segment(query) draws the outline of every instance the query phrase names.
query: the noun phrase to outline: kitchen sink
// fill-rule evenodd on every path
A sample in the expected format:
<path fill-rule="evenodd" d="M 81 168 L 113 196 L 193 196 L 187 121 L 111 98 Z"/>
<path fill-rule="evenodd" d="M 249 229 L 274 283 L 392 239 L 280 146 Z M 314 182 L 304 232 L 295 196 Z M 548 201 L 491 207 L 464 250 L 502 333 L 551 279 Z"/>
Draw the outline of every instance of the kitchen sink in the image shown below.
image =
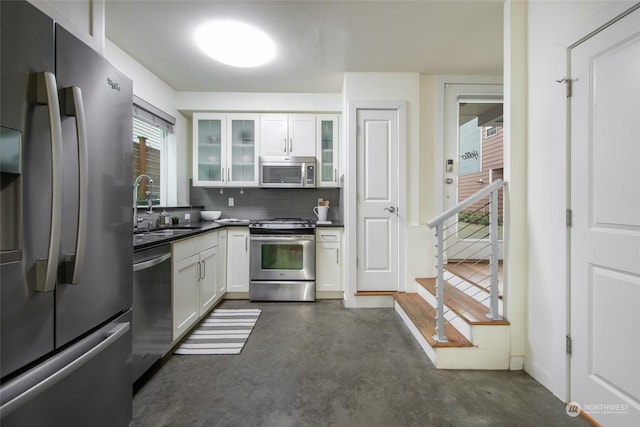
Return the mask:
<path fill-rule="evenodd" d="M 166 229 L 155 230 L 143 231 L 138 231 L 133 234 L 139 235 L 158 236 L 168 236 L 179 235 L 183 234 L 192 233 L 194 229 L 192 228 L 170 228 Z"/>
<path fill-rule="evenodd" d="M 194 229 L 180 228 L 182 229 L 168 229 L 145 231 L 136 232 L 133 236 L 133 245 L 144 243 L 152 242 L 161 240 L 165 238 L 190 234 L 194 232 Z"/>

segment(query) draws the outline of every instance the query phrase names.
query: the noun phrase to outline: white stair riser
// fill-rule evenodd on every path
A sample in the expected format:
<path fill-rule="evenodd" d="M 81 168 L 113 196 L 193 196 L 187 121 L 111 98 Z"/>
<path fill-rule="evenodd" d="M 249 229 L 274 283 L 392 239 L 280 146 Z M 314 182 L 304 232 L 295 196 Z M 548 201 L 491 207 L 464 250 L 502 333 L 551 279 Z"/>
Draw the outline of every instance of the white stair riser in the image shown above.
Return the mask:
<path fill-rule="evenodd" d="M 461 332 L 466 339 L 473 343 L 472 331 L 471 326 L 466 321 L 451 310 L 445 304 L 445 319 L 451 324 L 459 331 Z M 436 297 L 423 287 L 419 285 L 418 293 L 425 301 L 435 309 L 436 307 Z"/>
<path fill-rule="evenodd" d="M 412 321 L 396 301 L 394 305 L 396 311 L 400 316 L 416 340 L 433 364 L 437 367 L 437 360 L 436 353 L 435 349 L 431 347 Z"/>
<path fill-rule="evenodd" d="M 506 370 L 510 369 L 509 346 L 509 325 L 494 326 L 480 325 L 473 326 L 473 331 L 477 342 L 474 347 L 444 347 L 432 348 L 398 303 L 396 301 L 395 310 L 400 316 L 427 356 L 437 369 L 469 369 L 492 370 Z"/>

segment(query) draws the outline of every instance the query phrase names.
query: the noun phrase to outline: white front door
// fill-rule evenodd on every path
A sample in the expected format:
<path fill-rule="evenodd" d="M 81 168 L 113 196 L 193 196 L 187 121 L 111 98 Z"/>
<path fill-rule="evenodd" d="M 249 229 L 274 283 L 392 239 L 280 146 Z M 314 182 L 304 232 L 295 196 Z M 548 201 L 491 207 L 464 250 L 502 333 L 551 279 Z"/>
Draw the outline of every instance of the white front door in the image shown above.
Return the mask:
<path fill-rule="evenodd" d="M 447 84 L 445 88 L 445 101 L 444 154 L 445 158 L 444 181 L 444 203 L 443 210 L 447 210 L 498 179 L 503 179 L 504 162 L 502 130 L 502 98 L 503 86 L 499 84 Z M 481 225 L 487 220 L 489 196 L 461 212 L 460 222 L 456 223 L 458 217 L 451 218 L 445 226 L 447 247 L 452 249 L 445 256 L 452 259 L 489 259 L 489 245 L 482 249 L 478 249 L 477 241 L 488 240 L 487 229 Z M 499 259 L 503 259 L 502 226 L 499 226 Z M 502 221 L 502 207 L 499 207 L 499 216 Z M 502 203 L 502 189 L 498 200 Z"/>
<path fill-rule="evenodd" d="M 596 34 L 571 50 L 570 64 L 573 93 L 571 100 L 571 208 L 573 212 L 573 225 L 571 229 L 571 400 L 580 405 L 583 410 L 604 426 L 640 426 L 640 178 L 638 174 L 640 153 L 640 9 Z"/>
<path fill-rule="evenodd" d="M 398 291 L 398 261 L 399 241 L 398 218 L 398 110 L 357 110 L 357 195 L 358 291 Z"/>

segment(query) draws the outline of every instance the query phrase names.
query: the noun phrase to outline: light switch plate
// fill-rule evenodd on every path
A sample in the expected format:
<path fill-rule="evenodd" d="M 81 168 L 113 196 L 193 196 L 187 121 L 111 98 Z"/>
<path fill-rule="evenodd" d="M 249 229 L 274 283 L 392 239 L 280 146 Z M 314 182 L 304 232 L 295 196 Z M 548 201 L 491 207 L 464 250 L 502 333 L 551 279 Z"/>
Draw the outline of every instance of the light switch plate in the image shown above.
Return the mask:
<path fill-rule="evenodd" d="M 233 207 L 234 205 L 234 198 L 228 198 L 228 205 L 229 207 Z"/>

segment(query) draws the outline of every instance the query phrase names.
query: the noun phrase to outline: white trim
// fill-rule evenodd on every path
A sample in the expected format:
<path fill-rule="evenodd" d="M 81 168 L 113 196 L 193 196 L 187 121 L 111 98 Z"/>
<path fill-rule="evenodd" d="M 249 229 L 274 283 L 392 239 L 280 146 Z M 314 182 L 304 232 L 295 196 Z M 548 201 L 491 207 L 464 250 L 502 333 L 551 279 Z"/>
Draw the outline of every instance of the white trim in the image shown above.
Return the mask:
<path fill-rule="evenodd" d="M 344 198 L 345 202 L 345 248 L 344 252 L 352 257 L 350 261 L 346 263 L 345 273 L 346 277 L 345 296 L 345 306 L 354 308 L 358 305 L 356 297 L 352 297 L 357 291 L 357 266 L 353 257 L 357 257 L 357 150 L 357 123 L 356 119 L 358 110 L 397 110 L 398 118 L 398 141 L 399 145 L 397 170 L 398 174 L 398 208 L 399 212 L 398 235 L 399 244 L 398 257 L 398 290 L 406 292 L 406 215 L 407 211 L 406 188 L 406 173 L 399 173 L 406 170 L 407 120 L 407 105 L 405 101 L 381 101 L 355 100 L 348 103 L 345 120 L 348 124 L 346 147 Z"/>

